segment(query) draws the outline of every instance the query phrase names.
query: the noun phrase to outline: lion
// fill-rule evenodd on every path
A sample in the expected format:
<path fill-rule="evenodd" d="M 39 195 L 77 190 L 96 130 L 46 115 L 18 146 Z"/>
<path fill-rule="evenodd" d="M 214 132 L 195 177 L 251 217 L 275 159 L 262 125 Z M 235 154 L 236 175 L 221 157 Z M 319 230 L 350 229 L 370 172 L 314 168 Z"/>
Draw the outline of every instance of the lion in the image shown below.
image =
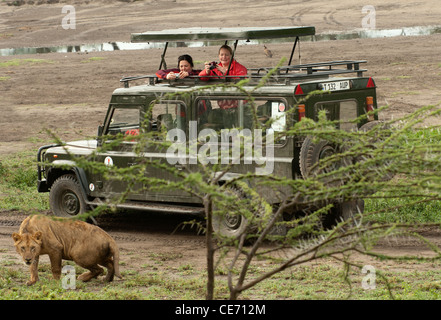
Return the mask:
<path fill-rule="evenodd" d="M 113 238 L 103 230 L 96 226 L 82 221 L 78 221 L 67 219 L 53 219 L 49 217 L 41 215 L 34 215 L 26 218 L 22 223 L 18 233 L 13 233 L 12 236 L 17 251 L 22 257 L 25 264 L 30 266 L 30 279 L 26 285 L 34 285 L 38 280 L 38 265 L 40 255 L 48 254 L 50 259 L 52 272 L 54 279 L 60 280 L 62 265 L 62 259 L 75 261 L 73 262 L 90 271 L 82 274 L 77 279 L 86 282 L 102 274 L 104 270 L 99 265 L 107 268 L 107 274 L 104 281 L 111 282 L 115 276 L 122 278 L 119 272 L 119 250 L 117 245 Z"/>

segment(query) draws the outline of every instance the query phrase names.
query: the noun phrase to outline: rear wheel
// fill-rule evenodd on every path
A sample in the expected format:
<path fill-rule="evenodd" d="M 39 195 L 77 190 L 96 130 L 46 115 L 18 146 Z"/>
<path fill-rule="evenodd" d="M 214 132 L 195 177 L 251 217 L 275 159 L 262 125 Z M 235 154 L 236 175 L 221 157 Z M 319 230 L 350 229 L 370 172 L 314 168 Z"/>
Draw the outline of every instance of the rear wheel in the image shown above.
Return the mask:
<path fill-rule="evenodd" d="M 345 176 L 333 175 L 331 173 L 336 170 L 352 163 L 352 159 L 346 156 L 337 157 L 332 160 L 326 159 L 344 152 L 343 148 L 324 140 L 314 141 L 313 137 L 309 136 L 305 138 L 300 151 L 300 158 L 299 162 L 301 173 L 304 179 L 311 178 L 323 174 L 330 173 L 330 175 L 319 179 L 327 186 L 332 187 L 339 187 L 345 183 Z M 343 220 L 347 220 L 353 217 L 357 214 L 364 211 L 364 200 L 352 200 L 350 201 L 343 201 L 335 203 L 330 212 L 323 216 L 321 223 L 325 229 L 331 228 Z"/>
<path fill-rule="evenodd" d="M 342 221 L 346 221 L 352 219 L 357 215 L 364 212 L 364 200 L 352 200 L 350 201 L 346 201 L 334 204 L 334 206 L 329 213 L 324 216 L 322 220 L 322 224 L 325 229 L 329 229 L 333 227 Z"/>
<path fill-rule="evenodd" d="M 263 230 L 269 221 L 268 216 L 269 213 L 265 207 L 264 200 L 257 196 L 246 195 L 244 191 L 238 188 L 228 188 L 224 191 L 233 198 L 230 203 L 224 204 L 220 208 L 217 204 L 213 206 L 213 228 L 214 232 L 222 237 L 237 238 L 244 234 L 247 234 L 247 243 L 251 243 L 258 235 L 259 230 Z M 277 222 L 268 234 L 273 235 L 282 235 L 286 234 L 286 229 L 284 225 Z M 246 213 L 247 217 L 240 213 L 242 207 L 247 207 L 250 212 Z M 276 221 L 281 223 L 282 217 Z"/>
<path fill-rule="evenodd" d="M 369 176 L 373 179 L 381 181 L 387 181 L 391 180 L 394 176 L 393 167 L 393 160 L 389 159 L 378 161 L 372 164 L 373 155 L 369 153 L 373 150 L 390 135 L 390 127 L 388 124 L 377 121 L 373 121 L 365 124 L 360 127 L 358 131 L 367 132 L 371 132 L 371 137 L 365 142 L 366 155 L 359 156 L 355 157 L 354 162 L 362 164 L 368 162 L 370 167 L 366 171 L 365 178 Z M 371 131 L 375 129 L 375 131 Z"/>
<path fill-rule="evenodd" d="M 67 174 L 60 177 L 55 181 L 51 188 L 50 193 L 49 199 L 51 208 L 53 212 L 56 216 L 63 217 L 71 217 L 86 212 L 87 208 L 85 200 L 82 194 L 80 184 L 75 175 L 71 174 Z"/>

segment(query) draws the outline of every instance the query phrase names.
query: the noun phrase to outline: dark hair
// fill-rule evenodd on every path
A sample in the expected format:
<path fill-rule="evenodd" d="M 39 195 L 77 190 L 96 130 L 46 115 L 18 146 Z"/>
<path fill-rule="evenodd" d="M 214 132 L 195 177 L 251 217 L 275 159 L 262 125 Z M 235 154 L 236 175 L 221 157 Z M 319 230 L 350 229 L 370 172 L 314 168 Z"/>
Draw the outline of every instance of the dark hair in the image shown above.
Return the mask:
<path fill-rule="evenodd" d="M 182 61 L 186 61 L 192 66 L 190 67 L 194 67 L 193 60 L 191 56 L 186 54 L 179 56 L 178 59 L 178 67 L 179 69 L 180 62 Z"/>
<path fill-rule="evenodd" d="M 231 56 L 233 53 L 233 51 L 231 47 L 225 44 L 226 45 L 222 45 L 219 49 L 219 54 L 220 52 L 220 50 L 223 49 L 227 49 L 230 53 Z"/>

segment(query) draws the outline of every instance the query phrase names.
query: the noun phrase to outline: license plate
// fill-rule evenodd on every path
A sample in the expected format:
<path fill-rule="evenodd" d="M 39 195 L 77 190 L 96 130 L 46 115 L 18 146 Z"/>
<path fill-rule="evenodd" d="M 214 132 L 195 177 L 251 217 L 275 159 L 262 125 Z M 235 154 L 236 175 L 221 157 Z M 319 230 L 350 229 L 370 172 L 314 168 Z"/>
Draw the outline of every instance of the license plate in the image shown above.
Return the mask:
<path fill-rule="evenodd" d="M 323 92 L 324 91 L 335 91 L 351 89 L 350 88 L 349 80 L 344 80 L 346 81 L 339 81 L 333 82 L 321 83 Z"/>

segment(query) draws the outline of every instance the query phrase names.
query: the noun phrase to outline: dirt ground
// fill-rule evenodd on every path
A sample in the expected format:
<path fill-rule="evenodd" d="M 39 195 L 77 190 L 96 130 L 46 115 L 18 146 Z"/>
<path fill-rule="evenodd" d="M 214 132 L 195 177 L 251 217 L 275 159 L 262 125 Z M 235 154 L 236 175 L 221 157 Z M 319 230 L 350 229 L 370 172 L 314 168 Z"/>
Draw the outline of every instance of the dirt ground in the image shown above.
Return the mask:
<path fill-rule="evenodd" d="M 35 47 L 92 43 L 102 43 L 110 41 L 130 41 L 130 33 L 184 27 L 290 26 L 297 25 L 311 25 L 316 27 L 316 33 L 358 30 L 366 13 L 362 12 L 363 5 L 349 0 L 343 0 L 333 3 L 323 0 L 226 1 L 222 2 L 194 0 L 149 0 L 145 1 L 23 1 L 21 6 L 7 5 L 13 1 L 0 2 L 0 48 Z M 65 140 L 81 139 L 95 134 L 104 116 L 112 91 L 121 86 L 119 80 L 126 76 L 153 74 L 159 66 L 161 49 L 146 50 L 76 53 L 54 53 L 0 57 L 0 156 L 26 150 L 35 150 L 52 140 L 45 130 L 49 129 Z M 439 54 L 441 34 L 427 36 L 344 40 L 301 43 L 301 63 L 350 59 L 367 60 L 367 73 L 376 80 L 379 106 L 390 106 L 381 114 L 381 118 L 397 118 L 414 111 L 419 107 L 441 103 L 441 58 Z M 103 227 L 113 235 L 121 247 L 122 257 L 131 263 L 142 265 L 149 259 L 147 253 L 179 253 L 183 260 L 189 261 L 203 268 L 205 264 L 204 238 L 190 229 L 170 234 L 184 217 L 172 215 L 135 215 L 127 219 L 116 217 L 104 220 Z M 438 0 L 412 1 L 373 0 L 368 3 L 376 8 L 376 27 L 381 29 L 437 25 L 441 11 Z M 281 57 L 289 55 L 292 44 L 270 44 L 270 48 L 274 54 L 273 58 L 266 58 L 260 45 L 239 46 L 236 56 L 237 60 L 248 67 L 275 65 Z M 10 236 L 18 227 L 25 214 L 18 212 L 0 212 L 0 258 L 16 256 Z M 173 65 L 177 55 L 191 53 L 198 69 L 202 67 L 203 61 L 216 59 L 217 47 L 197 48 L 170 48 L 167 55 L 169 64 Z M 422 244 L 411 242 L 385 242 L 380 250 L 392 252 L 426 252 Z M 65 4 L 74 5 L 76 16 L 76 29 L 63 30 L 61 23 L 66 14 L 61 11 Z M 435 243 L 441 243 L 441 234 L 436 230 L 424 230 Z M 440 125 L 441 119 L 435 118 L 426 123 Z M 137 259 L 130 255 L 134 251 L 138 252 Z"/>

